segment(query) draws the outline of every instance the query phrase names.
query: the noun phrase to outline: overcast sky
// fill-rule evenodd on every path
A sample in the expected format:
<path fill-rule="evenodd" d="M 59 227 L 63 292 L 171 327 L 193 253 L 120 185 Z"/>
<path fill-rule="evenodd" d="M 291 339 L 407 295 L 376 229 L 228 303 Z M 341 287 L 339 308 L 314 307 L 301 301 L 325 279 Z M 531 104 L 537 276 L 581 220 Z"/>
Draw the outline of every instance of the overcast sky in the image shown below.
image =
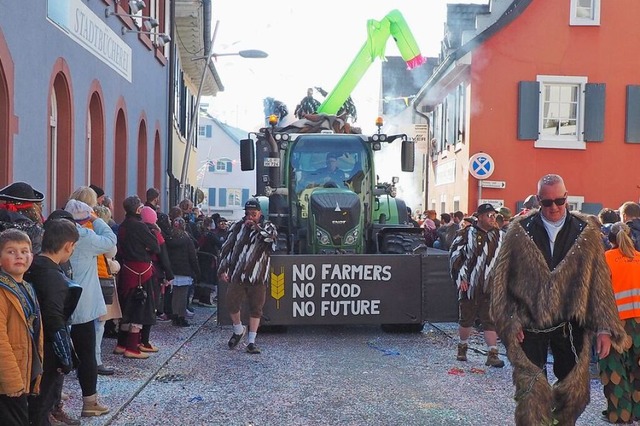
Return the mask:
<path fill-rule="evenodd" d="M 215 53 L 229 53 L 244 49 L 260 49 L 270 53 L 267 59 L 245 59 L 234 56 L 218 58 L 216 65 L 225 89 L 214 98 L 204 98 L 203 102 L 210 103 L 209 111 L 223 122 L 247 130 L 256 130 L 263 122 L 262 99 L 269 96 L 284 102 L 292 116 L 296 104 L 305 96 L 307 87 L 322 86 L 326 91 L 331 91 L 366 41 L 366 22 L 370 19 L 380 20 L 392 10 L 397 9 L 402 13 L 419 45 L 423 56 L 438 56 L 446 15 L 446 4 L 455 1 L 439 0 L 369 0 L 365 2 L 344 0 L 326 0 L 314 3 L 286 0 L 267 2 L 263 0 L 221 0 L 213 2 L 214 20 L 220 20 L 214 47 Z M 366 130 L 372 128 L 377 113 L 380 81 L 381 60 L 376 60 L 354 91 L 352 96 L 358 110 L 358 124 Z M 391 38 L 387 44 L 386 56 L 396 56 L 400 53 Z M 455 3 L 476 3 L 487 4 L 488 0 L 463 0 Z M 324 99 L 319 95 L 315 95 L 318 100 Z"/>

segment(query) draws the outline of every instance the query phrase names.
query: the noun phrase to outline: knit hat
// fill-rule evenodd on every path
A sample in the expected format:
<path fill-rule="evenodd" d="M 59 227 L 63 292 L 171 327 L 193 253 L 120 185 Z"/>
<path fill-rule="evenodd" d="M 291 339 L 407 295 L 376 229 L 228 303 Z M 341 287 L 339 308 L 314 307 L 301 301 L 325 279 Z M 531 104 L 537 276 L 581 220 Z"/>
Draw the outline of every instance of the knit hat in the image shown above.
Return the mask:
<path fill-rule="evenodd" d="M 157 214 L 155 210 L 148 206 L 144 206 L 141 210 L 140 214 L 143 222 L 149 224 L 155 224 L 157 221 Z"/>
<path fill-rule="evenodd" d="M 74 199 L 70 199 L 65 206 L 65 210 L 70 213 L 77 222 L 86 220 L 90 218 L 93 210 L 90 206 L 83 202 Z"/>
<path fill-rule="evenodd" d="M 93 189 L 97 196 L 97 198 L 99 198 L 105 194 L 103 189 L 93 184 L 92 184 L 88 186 L 92 189 Z"/>

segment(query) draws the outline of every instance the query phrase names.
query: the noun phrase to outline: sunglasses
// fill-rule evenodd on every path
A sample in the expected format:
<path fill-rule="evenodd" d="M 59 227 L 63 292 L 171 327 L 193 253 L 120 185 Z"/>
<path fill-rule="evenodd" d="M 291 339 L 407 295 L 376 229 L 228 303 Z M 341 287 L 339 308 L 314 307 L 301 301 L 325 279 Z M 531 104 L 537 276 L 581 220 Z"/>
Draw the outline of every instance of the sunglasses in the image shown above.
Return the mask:
<path fill-rule="evenodd" d="M 565 204 L 567 200 L 567 197 L 561 197 L 563 198 L 549 199 L 539 199 L 540 204 L 544 207 L 551 207 L 553 203 L 557 206 L 561 206 Z"/>

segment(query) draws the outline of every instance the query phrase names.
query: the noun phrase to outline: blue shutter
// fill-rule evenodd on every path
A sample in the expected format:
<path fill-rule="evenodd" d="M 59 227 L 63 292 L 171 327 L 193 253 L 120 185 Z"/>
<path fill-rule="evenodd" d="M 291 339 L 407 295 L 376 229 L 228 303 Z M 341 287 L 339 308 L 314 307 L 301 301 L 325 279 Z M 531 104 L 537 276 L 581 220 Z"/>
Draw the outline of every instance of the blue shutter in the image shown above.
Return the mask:
<path fill-rule="evenodd" d="M 625 142 L 630 143 L 640 143 L 640 86 L 636 85 L 627 85 L 626 102 L 626 112 L 625 135 Z"/>
<path fill-rule="evenodd" d="M 540 87 L 539 82 L 533 81 L 520 81 L 518 89 L 518 121 L 517 138 L 520 140 L 537 140 L 539 133 L 539 117 Z"/>
<path fill-rule="evenodd" d="M 585 112 L 584 135 L 584 140 L 594 142 L 602 142 L 604 138 L 605 97 L 605 92 L 606 84 L 602 83 L 589 83 L 585 85 Z"/>
<path fill-rule="evenodd" d="M 206 125 L 206 136 L 207 138 L 211 138 L 212 136 L 212 126 L 210 125 Z"/>
<path fill-rule="evenodd" d="M 230 173 L 231 171 L 232 173 L 232 161 L 228 160 L 230 161 L 227 161 L 226 166 L 226 171 Z"/>
<path fill-rule="evenodd" d="M 601 203 L 588 203 L 584 202 L 583 204 L 582 202 L 582 207 L 581 212 L 585 214 L 589 214 L 596 215 L 602 210 L 603 206 Z"/>
<path fill-rule="evenodd" d="M 243 207 L 244 205 L 247 201 L 249 198 L 249 189 L 242 189 L 242 203 Z"/>
<path fill-rule="evenodd" d="M 208 195 L 208 205 L 211 206 L 216 206 L 216 188 L 209 188 Z"/>
<path fill-rule="evenodd" d="M 227 189 L 225 188 L 220 188 L 219 193 L 219 206 L 222 207 L 226 207 L 227 205 L 227 201 L 226 196 L 227 198 Z"/>

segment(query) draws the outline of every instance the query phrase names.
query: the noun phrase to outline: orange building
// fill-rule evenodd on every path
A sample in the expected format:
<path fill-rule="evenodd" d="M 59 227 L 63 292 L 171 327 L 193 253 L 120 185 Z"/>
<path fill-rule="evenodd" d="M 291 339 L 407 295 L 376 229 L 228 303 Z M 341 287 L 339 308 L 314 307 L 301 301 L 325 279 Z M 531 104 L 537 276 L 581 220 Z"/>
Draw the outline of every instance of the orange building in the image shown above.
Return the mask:
<path fill-rule="evenodd" d="M 640 55 L 635 54 L 640 38 L 640 27 L 635 22 L 640 13 L 640 3 L 636 0 L 518 0 L 514 1 L 491 1 L 486 5 L 449 4 L 442 50 L 436 69 L 417 95 L 413 108 L 429 115 L 433 138 L 430 145 L 428 174 L 427 207 L 443 213 L 458 210 L 473 212 L 481 199 L 518 211 L 525 197 L 536 192 L 536 182 L 543 174 L 556 173 L 564 177 L 572 209 L 595 214 L 603 207 L 617 208 L 626 200 L 638 201 L 640 192 Z M 469 174 L 469 158 L 476 153 L 487 153 L 494 159 L 489 179 L 502 188 L 479 187 L 478 180 Z"/>

